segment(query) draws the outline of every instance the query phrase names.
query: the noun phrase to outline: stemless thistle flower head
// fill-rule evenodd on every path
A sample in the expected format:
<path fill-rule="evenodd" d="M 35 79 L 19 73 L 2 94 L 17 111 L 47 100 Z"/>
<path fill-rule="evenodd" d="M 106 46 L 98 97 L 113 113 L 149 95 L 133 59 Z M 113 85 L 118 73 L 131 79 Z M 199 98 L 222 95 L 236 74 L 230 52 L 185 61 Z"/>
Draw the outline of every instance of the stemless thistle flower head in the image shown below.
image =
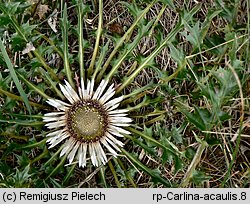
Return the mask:
<path fill-rule="evenodd" d="M 47 103 L 58 109 L 58 111 L 45 114 L 42 120 L 47 123 L 46 126 L 53 131 L 46 135 L 50 138 L 46 141 L 50 144 L 49 149 L 64 141 L 63 147 L 60 156 L 62 156 L 66 154 L 70 165 L 74 160 L 78 161 L 80 167 L 85 167 L 89 157 L 95 167 L 107 162 L 106 150 L 112 155 L 116 157 L 121 148 L 124 144 L 115 137 L 123 137 L 123 134 L 130 134 L 130 132 L 122 128 L 130 125 L 131 119 L 127 115 L 128 110 L 124 109 L 117 109 L 120 103 L 123 99 L 123 96 L 109 100 L 114 96 L 115 92 L 113 83 L 105 92 L 108 82 L 108 81 L 103 80 L 94 93 L 94 80 L 88 81 L 85 89 L 83 78 L 81 81 L 81 87 L 78 87 L 78 93 L 73 89 L 69 83 L 65 80 L 65 85 L 60 85 L 61 90 L 69 102 L 67 103 L 57 99 L 48 99 Z"/>

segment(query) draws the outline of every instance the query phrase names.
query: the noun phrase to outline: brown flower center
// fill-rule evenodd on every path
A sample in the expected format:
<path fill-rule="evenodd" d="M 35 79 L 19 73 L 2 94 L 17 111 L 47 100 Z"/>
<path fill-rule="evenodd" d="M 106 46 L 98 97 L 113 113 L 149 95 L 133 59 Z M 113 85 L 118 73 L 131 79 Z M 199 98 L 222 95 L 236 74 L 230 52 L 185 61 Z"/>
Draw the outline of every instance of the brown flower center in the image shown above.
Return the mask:
<path fill-rule="evenodd" d="M 67 123 L 67 127 L 71 135 L 78 140 L 84 142 L 88 143 L 97 141 L 104 136 L 107 129 L 108 121 L 108 116 L 107 112 L 103 106 L 99 103 L 97 101 L 89 100 L 83 100 L 85 101 L 80 101 L 76 103 L 70 108 L 68 112 Z"/>

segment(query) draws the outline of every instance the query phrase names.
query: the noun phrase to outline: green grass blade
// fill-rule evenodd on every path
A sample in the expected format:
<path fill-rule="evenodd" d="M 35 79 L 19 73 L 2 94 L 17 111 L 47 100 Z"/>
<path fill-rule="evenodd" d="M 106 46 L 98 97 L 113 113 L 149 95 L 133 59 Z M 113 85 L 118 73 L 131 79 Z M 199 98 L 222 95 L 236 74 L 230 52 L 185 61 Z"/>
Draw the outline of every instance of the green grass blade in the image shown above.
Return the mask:
<path fill-rule="evenodd" d="M 56 86 L 57 83 L 51 79 L 50 75 L 42 68 L 40 68 L 39 71 L 43 76 L 45 76 L 44 80 L 52 87 L 49 88 L 51 88 L 55 91 L 57 96 L 59 96 L 63 101 L 65 98 L 65 97 L 62 93 Z"/>
<path fill-rule="evenodd" d="M 122 161 L 118 158 L 116 158 L 117 161 L 122 170 L 123 170 L 126 177 L 131 184 L 133 188 L 136 188 L 137 186 L 134 181 L 133 179 L 124 165 Z"/>
<path fill-rule="evenodd" d="M 12 124 L 15 124 L 23 126 L 40 126 L 44 125 L 44 122 L 38 121 L 22 120 L 14 120 L 6 119 L 8 120 L 2 119 L 0 119 L 0 122 Z"/>
<path fill-rule="evenodd" d="M 62 22 L 61 27 L 62 25 L 62 31 L 63 45 L 64 63 L 64 68 L 67 78 L 68 82 L 70 83 L 72 87 L 75 87 L 75 85 L 72 79 L 72 73 L 70 68 L 69 61 L 68 39 L 68 35 L 69 23 L 67 17 L 68 19 L 67 10 L 67 5 L 65 2 L 64 6 Z"/>
<path fill-rule="evenodd" d="M 78 55 L 80 70 L 80 77 L 84 79 L 85 79 L 85 75 L 84 60 L 84 46 L 83 29 L 83 23 L 84 7 L 85 7 L 82 1 L 77 0 L 76 2 L 77 4 L 78 24 L 77 29 L 78 27 L 78 33 L 79 51 Z"/>
<path fill-rule="evenodd" d="M 98 27 L 97 32 L 95 45 L 90 65 L 88 69 L 88 77 L 90 77 L 92 75 L 96 59 L 97 54 L 99 49 L 99 44 L 102 31 L 103 19 L 103 5 L 102 0 L 99 0 L 99 14 Z"/>
<path fill-rule="evenodd" d="M 100 176 L 102 181 L 105 188 L 109 188 L 108 187 L 105 174 L 105 167 L 103 167 L 105 166 L 101 167 L 100 172 Z"/>
<path fill-rule="evenodd" d="M 31 107 L 27 97 L 19 81 L 15 70 L 8 55 L 4 46 L 2 40 L 0 40 L 0 49 L 3 55 L 5 61 L 10 72 L 10 74 L 14 82 L 15 83 L 18 90 L 29 113 L 30 115 L 32 111 L 31 112 Z"/>
<path fill-rule="evenodd" d="M 25 145 L 17 148 L 20 149 L 32 149 L 41 145 L 45 144 L 47 140 L 47 138 L 44 139 L 38 142 L 36 142 L 32 144 L 26 145 Z"/>
<path fill-rule="evenodd" d="M 23 101 L 22 97 L 16 95 L 4 90 L 0 88 L 0 95 L 3 94 L 12 99 L 18 101 Z M 48 108 L 47 106 L 43 105 L 33 102 L 29 101 L 30 105 L 40 108 Z"/>
<path fill-rule="evenodd" d="M 52 161 L 56 159 L 56 158 L 59 154 L 63 148 L 63 144 L 50 158 L 44 165 L 44 167 L 48 166 Z M 45 138 L 46 140 L 49 138 Z"/>
<path fill-rule="evenodd" d="M 48 176 L 45 180 L 49 179 L 51 177 L 58 172 L 61 167 L 62 167 L 66 160 L 67 156 L 67 154 L 62 157 L 60 162 L 53 170 Z"/>
<path fill-rule="evenodd" d="M 74 165 L 73 163 L 71 167 L 70 167 L 68 172 L 64 178 L 63 182 L 62 183 L 63 186 L 65 186 L 68 182 L 70 178 L 73 174 L 76 166 L 77 164 L 76 162 Z"/>
<path fill-rule="evenodd" d="M 121 188 L 121 184 L 117 176 L 116 172 L 112 163 L 110 162 L 112 161 L 108 161 L 108 165 L 112 173 L 115 180 L 115 182 L 118 188 Z"/>

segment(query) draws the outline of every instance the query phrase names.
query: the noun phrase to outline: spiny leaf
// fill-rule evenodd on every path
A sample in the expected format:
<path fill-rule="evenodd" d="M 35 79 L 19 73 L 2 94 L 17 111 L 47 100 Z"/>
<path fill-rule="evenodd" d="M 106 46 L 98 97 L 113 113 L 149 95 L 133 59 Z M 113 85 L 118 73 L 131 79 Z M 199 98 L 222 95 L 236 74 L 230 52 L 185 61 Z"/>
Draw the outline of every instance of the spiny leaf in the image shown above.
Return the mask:
<path fill-rule="evenodd" d="M 184 14 L 180 22 L 176 25 L 174 29 L 171 30 L 171 31 L 164 40 L 161 44 L 161 45 L 156 48 L 150 55 L 145 58 L 145 59 L 139 66 L 123 83 L 117 90 L 117 93 L 120 93 L 126 86 L 130 84 L 135 77 L 145 68 L 148 67 L 148 63 L 152 62 L 152 61 L 156 56 L 169 42 L 173 41 L 173 40 L 177 34 L 182 29 L 185 22 L 189 22 L 192 18 L 194 14 L 198 12 L 201 6 L 201 4 L 199 4 L 193 8 L 190 12 L 184 12 Z M 177 70 L 178 72 L 180 71 L 178 70 Z"/>
<path fill-rule="evenodd" d="M 150 154 L 151 155 L 156 157 L 157 156 L 155 148 L 151 147 L 153 146 L 149 147 L 150 146 L 143 143 L 143 142 L 136 138 L 134 138 L 130 136 L 126 136 L 126 138 L 130 139 L 131 141 L 143 148 L 143 150 L 144 150 Z"/>
<path fill-rule="evenodd" d="M 11 22 L 8 16 L 3 15 L 5 14 L 0 14 L 0 26 L 3 27 L 6 25 L 7 25 Z"/>
<path fill-rule="evenodd" d="M 180 131 L 179 128 L 173 127 L 172 126 L 171 133 L 171 134 L 173 138 L 177 145 L 178 144 L 180 143 L 181 145 L 183 142 L 183 136 Z"/>
<path fill-rule="evenodd" d="M 19 169 L 16 169 L 16 173 L 17 174 L 13 175 L 14 186 L 17 187 L 23 187 L 27 186 L 25 184 L 32 175 L 33 174 L 29 174 L 30 166 L 28 165 L 22 170 L 24 171 L 19 171 Z"/>
<path fill-rule="evenodd" d="M 152 20 L 145 25 L 139 25 L 139 32 L 138 34 L 132 42 L 126 45 L 121 53 L 116 60 L 115 60 L 111 63 L 114 64 L 114 65 L 112 69 L 109 73 L 107 77 L 108 80 L 112 79 L 111 78 L 115 73 L 119 67 L 120 67 L 123 62 L 132 52 L 139 43 L 142 38 L 142 37 L 146 35 L 153 22 Z"/>
<path fill-rule="evenodd" d="M 29 113 L 30 115 L 31 113 L 31 107 L 29 103 L 28 99 L 22 87 L 20 82 L 19 81 L 15 70 L 8 55 L 2 42 L 2 40 L 0 40 L 0 50 L 1 50 L 6 63 L 8 68 L 10 72 L 10 74 L 23 100 Z"/>
<path fill-rule="evenodd" d="M 160 0 L 161 2 L 169 6 L 170 6 L 171 9 L 175 10 L 176 9 L 174 4 L 172 0 Z"/>
<path fill-rule="evenodd" d="M 136 18 L 141 15 L 141 13 L 144 11 L 142 10 L 138 7 L 136 3 L 133 2 L 133 3 L 122 2 L 123 5 L 127 7 L 130 13 Z"/>
<path fill-rule="evenodd" d="M 168 45 L 170 49 L 170 54 L 173 59 L 177 62 L 178 66 L 179 67 L 183 66 L 183 65 L 185 62 L 185 56 L 182 49 L 180 48 L 177 49 L 172 43 L 169 43 Z"/>
<path fill-rule="evenodd" d="M 186 110 L 187 109 L 180 104 L 177 104 L 178 107 L 180 111 L 181 112 L 186 116 L 188 120 L 198 128 L 203 131 L 206 130 L 206 126 L 203 121 L 202 121 L 200 117 L 197 118 L 197 115 Z"/>
<path fill-rule="evenodd" d="M 126 39 L 127 41 L 130 34 L 131 34 L 140 21 L 146 14 L 149 10 L 154 4 L 156 0 L 153 0 L 143 11 L 135 20 L 133 23 L 124 35 L 118 40 L 116 45 L 112 52 L 110 54 L 108 58 L 103 66 L 103 67 L 100 73 L 98 74 L 97 81 L 99 81 L 103 78 L 102 77 L 113 58 L 116 54 L 121 46 L 122 46 Z"/>
<path fill-rule="evenodd" d="M 189 32 L 189 34 L 188 34 L 185 32 L 181 33 L 186 37 L 187 41 L 188 41 L 192 44 L 194 48 L 193 48 L 194 50 L 201 47 L 202 41 L 201 36 L 200 23 L 198 20 L 195 25 L 192 27 L 185 22 L 185 26 L 186 28 Z"/>
<path fill-rule="evenodd" d="M 159 172 L 151 169 L 147 167 L 143 164 L 136 158 L 126 151 L 127 150 L 121 149 L 122 153 L 127 156 L 128 159 L 136 166 L 142 170 L 146 173 L 150 175 L 155 182 L 159 182 L 163 184 L 166 187 L 170 187 L 171 185 L 171 183 L 165 179 L 160 176 Z"/>
<path fill-rule="evenodd" d="M 202 41 L 204 40 L 204 39 L 207 35 L 207 33 L 210 27 L 212 21 L 214 17 L 215 17 L 219 14 L 220 14 L 222 10 L 209 10 L 206 16 L 206 18 L 204 22 L 202 23 L 201 30 L 201 35 L 200 33 Z"/>
<path fill-rule="evenodd" d="M 191 180 L 191 181 L 197 185 L 203 185 L 204 182 L 208 181 L 213 177 L 209 176 L 205 175 L 205 174 L 204 172 L 195 170 L 192 175 Z"/>

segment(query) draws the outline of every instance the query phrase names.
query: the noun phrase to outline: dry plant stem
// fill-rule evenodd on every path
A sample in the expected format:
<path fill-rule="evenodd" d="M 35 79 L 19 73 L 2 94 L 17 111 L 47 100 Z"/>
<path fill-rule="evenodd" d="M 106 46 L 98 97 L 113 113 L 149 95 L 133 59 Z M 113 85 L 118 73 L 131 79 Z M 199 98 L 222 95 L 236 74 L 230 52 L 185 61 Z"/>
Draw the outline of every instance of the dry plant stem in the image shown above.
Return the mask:
<path fill-rule="evenodd" d="M 196 56 L 207 52 L 227 44 L 234 41 L 235 39 L 231 39 L 233 40 L 230 40 L 226 42 L 220 44 L 211 48 L 197 53 L 192 55 L 186 56 L 186 60 L 192 58 Z M 170 81 L 175 78 L 182 69 L 185 68 L 186 62 L 182 64 L 184 65 L 180 67 L 171 75 L 162 80 L 163 83 L 166 83 Z M 247 35 L 241 35 L 243 36 L 239 36 L 237 39 L 239 39 L 246 36 Z"/>
<path fill-rule="evenodd" d="M 232 140 L 236 140 L 236 144 L 235 149 L 232 156 L 233 158 L 231 160 L 226 176 L 224 178 L 223 182 L 222 182 L 220 187 L 224 187 L 224 186 L 230 177 L 230 173 L 236 160 L 236 157 L 240 147 L 241 133 L 243 129 L 244 111 L 244 98 L 241 83 L 239 78 L 234 68 L 226 61 L 226 65 L 229 67 L 233 74 L 235 78 L 238 85 L 240 94 L 241 102 L 241 110 L 240 123 L 239 132 L 237 136 L 237 137 L 232 138 Z"/>
<path fill-rule="evenodd" d="M 101 170 L 102 166 L 97 167 L 90 175 L 89 175 L 84 179 L 85 180 L 81 182 L 78 186 L 78 188 L 82 187 L 84 184 L 91 180 L 93 176 L 94 176 Z"/>
<path fill-rule="evenodd" d="M 249 59 L 250 43 L 247 43 L 246 56 L 247 56 L 249 57 L 246 57 L 246 64 L 248 73 L 250 73 L 250 66 Z M 247 32 L 248 40 L 249 42 L 250 32 L 250 12 L 248 12 L 247 13 Z M 247 1 L 247 10 L 249 11 L 250 5 L 250 1 L 248 0 Z"/>
<path fill-rule="evenodd" d="M 186 59 L 189 59 L 204 53 L 208 53 L 207 52 L 220 47 L 227 44 L 232 42 L 236 40 L 235 39 L 231 39 L 231 40 L 225 42 L 210 48 L 200 52 L 196 53 L 192 55 L 186 56 Z M 247 34 L 243 35 L 240 36 L 236 38 L 239 39 L 243 37 L 247 37 Z"/>
<path fill-rule="evenodd" d="M 88 69 L 88 77 L 90 77 L 92 75 L 94 67 L 96 61 L 96 57 L 99 49 L 99 44 L 102 31 L 103 21 L 103 5 L 102 0 L 99 0 L 99 11 L 98 26 L 96 40 L 94 49 L 90 65 Z"/>
<path fill-rule="evenodd" d="M 203 133 L 216 134 L 224 135 L 227 136 L 225 135 L 232 136 L 234 137 L 230 140 L 236 141 L 234 140 L 236 139 L 233 139 L 238 137 L 238 133 L 231 133 L 221 132 L 207 131 L 202 131 Z M 242 134 L 241 133 L 241 137 L 243 137 L 250 138 L 250 135 Z"/>
<path fill-rule="evenodd" d="M 197 165 L 199 164 L 202 154 L 205 149 L 208 145 L 206 141 L 202 141 L 199 146 L 195 155 L 190 165 L 189 166 L 187 171 L 185 175 L 184 176 L 183 181 L 180 185 L 180 187 L 184 188 L 185 186 L 186 188 L 189 183 L 189 182 L 192 177 Z"/>
<path fill-rule="evenodd" d="M 235 78 L 238 85 L 240 94 L 241 106 L 241 112 L 240 121 L 242 125 L 244 118 L 244 105 L 245 107 L 244 102 L 244 98 L 241 84 L 240 80 L 234 68 L 227 62 L 226 61 L 226 65 L 229 67 L 233 74 Z"/>

